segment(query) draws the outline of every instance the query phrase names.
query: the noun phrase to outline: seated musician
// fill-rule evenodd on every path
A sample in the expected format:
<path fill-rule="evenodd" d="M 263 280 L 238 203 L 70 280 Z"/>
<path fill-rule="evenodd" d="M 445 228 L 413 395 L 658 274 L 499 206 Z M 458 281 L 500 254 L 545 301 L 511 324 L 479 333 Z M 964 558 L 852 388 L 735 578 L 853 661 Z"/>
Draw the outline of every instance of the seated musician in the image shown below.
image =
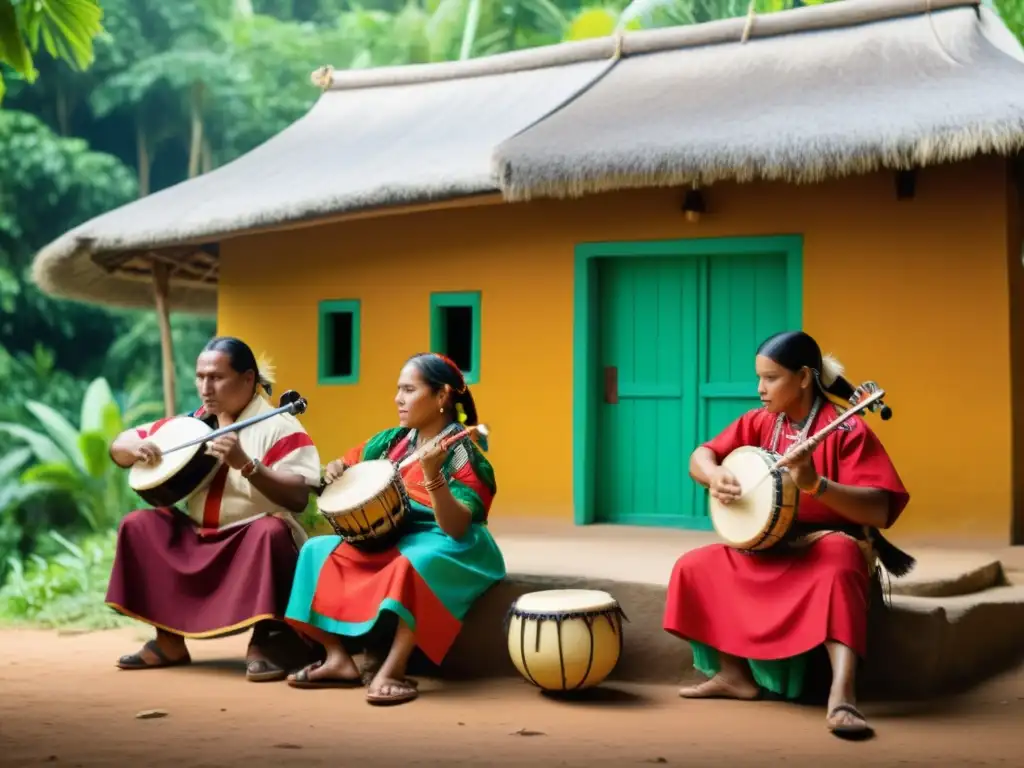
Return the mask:
<path fill-rule="evenodd" d="M 897 576 L 911 567 L 914 560 L 885 540 L 877 530 L 893 525 L 910 498 L 879 439 L 861 417 L 852 416 L 811 451 L 792 452 L 789 473 L 801 493 L 794 540 L 763 553 L 746 553 L 718 543 L 686 553 L 675 564 L 668 591 L 663 628 L 692 643 L 694 667 L 710 679 L 679 691 L 684 698 L 758 699 L 763 689 L 790 700 L 801 696 L 808 652 L 825 644 L 833 671 L 825 722 L 832 733 L 851 739 L 873 733 L 855 704 L 855 662 L 865 654 L 870 579 L 876 575 L 876 559 Z M 719 463 L 740 446 L 756 446 L 787 454 L 799 442 L 822 429 L 841 412 L 827 399 L 827 395 L 855 403 L 863 392 L 852 388 L 837 361 L 823 357 L 816 341 L 804 332 L 784 332 L 765 340 L 757 351 L 755 365 L 762 408 L 748 412 L 691 454 L 690 475 L 725 505 L 738 499 L 741 491 L 735 477 Z"/>
<path fill-rule="evenodd" d="M 301 654 L 303 644 L 282 620 L 304 531 L 292 515 L 304 511 L 312 488 L 319 484 L 320 462 L 316 448 L 298 420 L 285 412 L 212 440 L 205 448 L 223 462 L 211 481 L 179 509 L 139 509 L 125 516 L 119 527 L 116 555 L 106 600 L 116 611 L 155 626 L 157 635 L 138 652 L 119 658 L 118 667 L 131 670 L 186 664 L 191 660 L 184 638 L 214 638 L 254 628 L 247 655 L 247 679 L 254 681 L 284 680 L 289 670 L 274 662 L 291 640 Z M 251 348 L 237 338 L 219 337 L 208 342 L 196 363 L 196 385 L 203 405 L 191 414 L 217 429 L 274 409 L 257 390 L 259 386 L 270 395 L 271 384 L 260 372 Z M 161 449 L 149 440 L 168 419 L 123 432 L 113 443 L 110 452 L 115 463 L 126 468 L 140 461 L 156 465 Z"/>
<path fill-rule="evenodd" d="M 325 646 L 326 658 L 288 677 L 290 685 L 301 688 L 367 686 L 366 700 L 372 704 L 398 704 L 417 697 L 416 681 L 406 678 L 407 661 L 416 645 L 435 664 L 441 663 L 459 633 L 464 616 L 477 598 L 505 576 L 505 560 L 485 525 L 496 487 L 493 469 L 471 436 L 443 448 L 436 445 L 400 471 L 412 505 L 395 540 L 384 540 L 369 547 L 342 541 L 337 535 L 311 538 L 301 550 L 286 618 L 296 629 Z M 387 458 L 398 463 L 437 435 L 454 435 L 477 423 L 475 403 L 458 367 L 444 356 L 428 353 L 411 357 L 399 374 L 396 398 L 399 426 L 377 434 L 327 466 L 324 479 L 332 482 L 359 461 Z M 365 645 L 371 629 L 378 635 L 381 621 L 393 621 L 396 628 L 386 659 L 374 658 L 362 671 L 355 665 L 341 638 Z"/>

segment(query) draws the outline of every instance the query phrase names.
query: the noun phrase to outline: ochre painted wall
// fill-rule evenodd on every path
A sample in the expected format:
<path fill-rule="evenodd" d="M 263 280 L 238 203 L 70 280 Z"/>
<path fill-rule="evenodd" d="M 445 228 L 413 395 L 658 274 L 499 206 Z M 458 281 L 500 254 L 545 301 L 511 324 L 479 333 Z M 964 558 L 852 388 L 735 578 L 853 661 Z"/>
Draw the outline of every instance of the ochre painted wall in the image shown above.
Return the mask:
<path fill-rule="evenodd" d="M 680 212 L 682 192 L 664 189 L 608 194 L 577 200 L 495 205 L 356 220 L 236 239 L 223 243 L 219 303 L 219 330 L 241 336 L 276 361 L 280 388 L 295 388 L 310 400 L 304 422 L 327 460 L 395 420 L 393 397 L 398 370 L 410 354 L 428 348 L 430 291 L 482 290 L 482 379 L 474 389 L 482 420 L 493 426 L 492 453 L 499 483 L 494 515 L 547 515 L 572 520 L 571 447 L 573 249 L 578 242 L 802 233 L 804 237 L 804 328 L 844 362 L 851 379 L 875 379 L 887 388 L 895 416 L 889 423 L 870 417 L 912 492 L 912 501 L 894 535 L 967 533 L 1005 538 L 1010 528 L 1011 456 L 1005 169 L 999 160 L 923 170 L 914 200 L 896 201 L 892 175 L 878 174 L 810 186 L 762 184 L 716 186 L 707 193 L 711 213 L 697 225 L 688 225 Z M 316 386 L 317 301 L 358 297 L 362 302 L 361 376 L 358 386 Z"/>

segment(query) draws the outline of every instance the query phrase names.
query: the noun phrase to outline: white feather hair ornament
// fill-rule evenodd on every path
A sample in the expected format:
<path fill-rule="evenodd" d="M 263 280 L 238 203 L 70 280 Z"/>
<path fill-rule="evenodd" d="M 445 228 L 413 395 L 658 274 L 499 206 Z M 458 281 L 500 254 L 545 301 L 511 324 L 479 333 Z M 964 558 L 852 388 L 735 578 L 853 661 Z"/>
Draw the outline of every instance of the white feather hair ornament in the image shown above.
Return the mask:
<path fill-rule="evenodd" d="M 272 387 L 276 380 L 276 368 L 270 358 L 261 353 L 257 359 L 257 366 L 260 378 L 260 384 L 265 384 L 263 388 L 263 396 L 269 398 Z"/>
<path fill-rule="evenodd" d="M 825 354 L 822 359 L 822 369 L 820 373 L 820 378 L 822 383 L 825 387 L 829 387 L 840 377 L 845 373 L 845 368 L 839 360 L 830 354 Z"/>

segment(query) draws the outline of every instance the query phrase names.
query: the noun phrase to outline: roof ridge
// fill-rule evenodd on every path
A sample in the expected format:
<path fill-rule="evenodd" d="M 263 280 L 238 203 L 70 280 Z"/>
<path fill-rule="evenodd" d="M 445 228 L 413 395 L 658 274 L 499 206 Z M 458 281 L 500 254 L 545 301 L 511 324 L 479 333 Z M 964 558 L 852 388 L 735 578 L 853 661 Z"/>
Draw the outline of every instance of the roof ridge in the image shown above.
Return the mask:
<path fill-rule="evenodd" d="M 982 0 L 843 0 L 837 2 L 791 9 L 772 13 L 730 18 L 690 25 L 620 32 L 605 37 L 560 43 L 466 60 L 392 66 L 353 70 L 337 70 L 327 64 L 311 73 L 310 80 L 323 90 L 344 90 L 405 85 L 503 74 L 534 69 L 541 69 L 668 50 L 728 43 L 740 43 L 746 40 L 843 28 L 965 7 L 977 8 Z"/>

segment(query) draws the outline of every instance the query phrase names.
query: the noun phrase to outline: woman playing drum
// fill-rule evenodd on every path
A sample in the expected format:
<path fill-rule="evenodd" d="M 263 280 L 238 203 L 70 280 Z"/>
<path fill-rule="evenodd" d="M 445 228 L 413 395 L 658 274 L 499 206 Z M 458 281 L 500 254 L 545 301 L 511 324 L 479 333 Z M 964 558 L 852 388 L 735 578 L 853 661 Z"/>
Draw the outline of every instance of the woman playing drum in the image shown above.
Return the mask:
<path fill-rule="evenodd" d="M 440 664 L 456 638 L 468 609 L 481 594 L 505 576 L 505 561 L 485 525 L 496 487 L 492 467 L 469 437 L 453 443 L 449 448 L 432 447 L 400 471 L 412 505 L 401 526 L 398 542 L 383 551 L 357 547 L 334 536 L 312 537 L 301 550 L 286 618 L 296 629 L 325 646 L 326 660 L 303 669 L 288 678 L 291 685 L 302 688 L 368 684 L 367 699 L 372 704 L 402 703 L 417 697 L 416 684 L 404 677 L 409 656 L 416 645 L 434 664 Z M 377 434 L 327 466 L 326 479 L 335 480 L 357 462 L 386 458 L 398 463 L 436 435 L 454 435 L 477 423 L 475 404 L 458 367 L 445 357 L 430 353 L 411 357 L 399 375 L 396 399 L 400 426 Z M 397 618 L 397 630 L 387 657 L 376 670 L 373 663 L 362 675 L 342 645 L 342 637 L 365 637 L 385 613 Z"/>
<path fill-rule="evenodd" d="M 680 691 L 681 697 L 757 699 L 762 688 L 785 698 L 797 698 L 802 692 L 808 652 L 825 643 L 833 670 L 826 724 L 835 735 L 853 737 L 872 733 L 856 706 L 854 678 L 857 657 L 865 655 L 869 582 L 875 572 L 876 557 L 891 569 L 900 567 L 905 556 L 876 532 L 895 523 L 910 498 L 879 439 L 861 418 L 853 416 L 812 449 L 790 454 L 790 475 L 801 493 L 794 542 L 760 553 L 745 553 L 718 543 L 692 551 L 677 560 L 669 585 L 663 628 L 692 643 L 695 667 L 710 679 Z M 734 476 L 720 465 L 724 458 L 741 446 L 754 446 L 789 454 L 792 447 L 828 424 L 839 412 L 826 395 L 849 401 L 857 396 L 836 361 L 823 357 L 816 341 L 804 332 L 783 332 L 764 341 L 757 351 L 755 365 L 762 408 L 748 412 L 691 454 L 689 474 L 723 504 L 735 501 L 741 492 Z"/>

